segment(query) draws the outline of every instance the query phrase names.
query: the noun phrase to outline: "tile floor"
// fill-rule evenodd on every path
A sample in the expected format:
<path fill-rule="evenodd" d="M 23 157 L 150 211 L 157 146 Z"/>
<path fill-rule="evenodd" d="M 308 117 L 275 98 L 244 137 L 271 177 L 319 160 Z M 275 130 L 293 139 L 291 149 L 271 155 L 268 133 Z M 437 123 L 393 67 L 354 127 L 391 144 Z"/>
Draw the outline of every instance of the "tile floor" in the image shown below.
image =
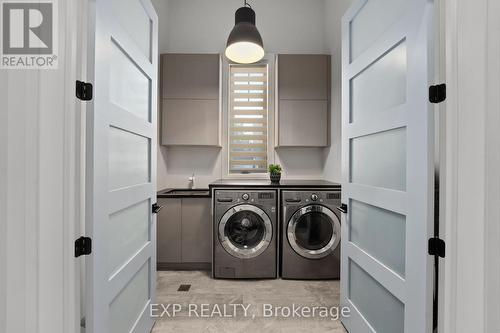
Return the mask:
<path fill-rule="evenodd" d="M 336 315 L 337 308 L 333 309 L 330 316 L 327 312 L 332 307 L 338 307 L 339 301 L 339 281 L 303 281 L 279 280 L 215 280 L 210 277 L 208 272 L 196 271 L 159 271 L 157 278 L 157 303 L 167 307 L 171 304 L 163 316 L 158 318 L 152 333 L 174 332 L 179 333 L 215 332 L 219 333 L 230 332 L 238 333 L 249 332 L 269 333 L 288 332 L 300 332 L 319 333 L 323 332 L 346 333 L 339 319 L 332 320 Z M 312 314 L 313 307 L 323 307 L 315 309 L 315 318 L 286 317 L 289 310 L 280 310 L 279 306 L 292 310 L 293 303 L 297 306 L 308 307 Z M 191 284 L 189 291 L 178 291 L 180 285 Z M 274 317 L 269 314 L 277 310 L 281 315 Z M 175 305 L 179 310 L 174 317 L 172 312 Z M 163 313 L 163 308 L 159 304 L 157 314 Z M 210 312 L 214 314 L 212 318 L 203 316 L 210 316 Z M 224 304 L 227 308 L 224 314 Z M 242 307 L 248 307 L 246 311 Z"/>

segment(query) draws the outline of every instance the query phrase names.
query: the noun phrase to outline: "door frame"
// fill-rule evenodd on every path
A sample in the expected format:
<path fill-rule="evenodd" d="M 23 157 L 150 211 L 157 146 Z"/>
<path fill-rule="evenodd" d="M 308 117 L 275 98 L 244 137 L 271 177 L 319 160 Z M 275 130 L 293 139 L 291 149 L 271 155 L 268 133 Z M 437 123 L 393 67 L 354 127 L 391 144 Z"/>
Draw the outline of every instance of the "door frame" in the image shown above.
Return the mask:
<path fill-rule="evenodd" d="M 458 293 L 459 282 L 457 277 L 458 265 L 457 251 L 468 251 L 472 243 L 465 239 L 457 239 L 460 232 L 466 225 L 456 225 L 456 219 L 461 210 L 471 209 L 470 205 L 461 209 L 457 205 L 457 197 L 466 195 L 472 198 L 486 191 L 491 194 L 485 200 L 488 211 L 488 222 L 494 221 L 500 218 L 495 205 L 498 201 L 498 194 L 493 187 L 475 189 L 460 187 L 457 181 L 458 170 L 467 170 L 471 167 L 467 160 L 458 160 L 458 156 L 465 154 L 465 149 L 456 142 L 458 135 L 477 143 L 482 132 L 476 131 L 465 131 L 464 122 L 458 123 L 459 113 L 467 110 L 458 110 L 458 94 L 467 90 L 462 85 L 475 76 L 470 73 L 463 73 L 463 68 L 459 67 L 458 60 L 464 61 L 463 57 L 458 56 L 459 51 L 464 52 L 480 31 L 484 31 L 484 27 L 477 22 L 488 22 L 488 29 L 495 29 L 495 25 L 500 21 L 496 0 L 479 0 L 470 5 L 486 2 L 495 9 L 487 12 L 484 6 L 476 8 L 481 13 L 465 10 L 468 0 L 457 0 L 449 2 L 442 2 L 444 20 L 441 25 L 445 35 L 442 46 L 446 48 L 445 67 L 448 95 L 445 106 L 448 111 L 446 119 L 440 124 L 442 145 L 447 148 L 442 153 L 442 180 L 441 202 L 444 209 L 440 209 L 441 234 L 447 245 L 447 255 L 441 268 L 439 332 L 460 333 L 458 304 L 463 308 L 473 308 L 477 306 L 491 306 L 491 301 L 500 299 L 500 292 L 494 286 L 500 284 L 499 267 L 487 267 L 467 286 L 476 290 L 480 288 L 484 296 L 471 303 L 463 293 Z M 60 25 L 61 30 L 65 25 L 68 44 L 63 78 L 71 86 L 76 78 L 85 79 L 86 20 L 89 0 L 85 1 L 67 0 L 68 7 L 66 12 L 60 12 L 60 16 L 73 24 Z M 68 281 L 63 286 L 63 292 L 66 302 L 61 317 L 66 318 L 65 327 L 78 327 L 80 323 L 80 315 L 84 309 L 85 280 L 81 278 L 84 266 L 79 264 L 82 260 L 69 255 L 65 256 L 63 272 Z M 67 104 L 68 117 L 63 124 L 56 124 L 72 130 L 64 130 L 64 139 L 67 144 L 64 150 L 64 160 L 66 165 L 78 166 L 86 162 L 79 143 L 85 140 L 84 103 L 74 103 L 74 89 L 68 89 L 63 96 Z M 84 202 L 84 177 L 77 170 L 76 173 L 65 175 L 66 182 L 62 185 L 65 192 L 72 196 L 72 206 L 68 207 L 68 229 L 60 239 L 55 233 L 52 237 L 53 244 L 60 244 L 72 255 L 75 237 L 84 234 L 84 212 L 77 212 Z M 488 105 L 491 110 L 499 110 L 500 104 L 494 93 L 499 91 L 500 65 L 493 59 L 500 59 L 500 52 L 497 44 L 493 43 L 494 35 L 490 34 L 490 47 L 486 53 L 486 46 L 470 62 L 487 53 L 491 70 L 482 72 L 481 76 L 491 81 L 488 89 L 484 91 L 474 90 L 474 94 L 462 94 L 462 98 L 475 99 L 484 97 L 484 92 L 488 91 Z M 500 162 L 497 155 L 491 154 L 488 160 L 488 177 L 493 185 L 499 180 Z M 491 111 L 488 115 L 488 133 L 498 144 L 498 136 L 492 133 L 500 133 L 500 123 Z M 459 22 L 464 25 L 463 18 L 477 14 L 483 19 L 465 22 L 470 33 L 467 40 L 462 39 L 459 44 Z M 495 233 L 487 232 L 486 246 L 500 254 L 500 236 L 497 229 Z M 499 319 L 491 316 L 489 307 L 487 312 L 479 319 L 490 327 L 497 327 Z M 460 262 L 460 270 L 475 269 L 476 263 L 472 260 Z M 478 224 L 478 229 L 495 231 L 495 226 L 491 223 Z M 40 92 L 42 98 L 56 92 L 57 86 Z M 57 167 L 57 161 L 47 161 L 47 166 Z M 483 290 L 483 281 L 488 281 L 488 285 Z M 487 148 L 492 153 L 493 144 Z M 39 196 L 51 194 L 43 192 Z"/>
<path fill-rule="evenodd" d="M 445 73 L 448 97 L 444 105 L 444 120 L 440 127 L 443 150 L 441 154 L 443 160 L 442 171 L 440 220 L 442 228 L 441 236 L 446 242 L 446 257 L 440 271 L 441 277 L 439 332 L 451 333 L 480 332 L 494 332 L 500 327 L 500 261 L 500 230 L 498 224 L 500 209 L 498 205 L 500 198 L 500 117 L 498 111 L 500 107 L 500 3 L 495 0 L 480 0 L 472 2 L 465 0 L 443 2 L 442 30 L 445 65 Z"/>

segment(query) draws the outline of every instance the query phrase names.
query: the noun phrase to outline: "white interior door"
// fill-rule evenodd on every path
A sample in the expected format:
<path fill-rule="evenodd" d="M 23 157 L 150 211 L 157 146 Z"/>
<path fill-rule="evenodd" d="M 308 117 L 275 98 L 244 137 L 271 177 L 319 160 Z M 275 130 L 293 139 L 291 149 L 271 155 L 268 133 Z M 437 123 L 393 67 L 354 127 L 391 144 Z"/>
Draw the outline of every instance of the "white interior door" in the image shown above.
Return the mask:
<path fill-rule="evenodd" d="M 343 203 L 348 205 L 347 214 L 343 214 L 342 227 L 342 272 L 341 285 L 342 305 L 352 308 L 352 317 L 342 319 L 344 324 L 351 333 L 377 332 L 388 333 L 430 332 L 432 313 L 432 262 L 426 247 L 432 230 L 434 178 L 433 169 L 433 120 L 431 104 L 427 101 L 432 68 L 432 28 L 433 0 L 357 0 L 343 18 L 343 47 L 342 52 L 343 88 Z"/>
<path fill-rule="evenodd" d="M 88 109 L 87 182 L 86 198 L 87 210 L 87 234 L 91 235 L 93 243 L 92 253 L 87 259 L 87 306 L 86 327 L 88 333 L 144 333 L 150 331 L 154 323 L 149 314 L 149 303 L 154 302 L 156 279 L 156 221 L 152 211 L 152 204 L 156 203 L 157 89 L 157 16 L 149 0 L 95 0 L 95 25 L 91 23 L 90 42 L 89 49 L 95 51 L 95 61 L 89 70 L 94 86 L 94 99 Z"/>

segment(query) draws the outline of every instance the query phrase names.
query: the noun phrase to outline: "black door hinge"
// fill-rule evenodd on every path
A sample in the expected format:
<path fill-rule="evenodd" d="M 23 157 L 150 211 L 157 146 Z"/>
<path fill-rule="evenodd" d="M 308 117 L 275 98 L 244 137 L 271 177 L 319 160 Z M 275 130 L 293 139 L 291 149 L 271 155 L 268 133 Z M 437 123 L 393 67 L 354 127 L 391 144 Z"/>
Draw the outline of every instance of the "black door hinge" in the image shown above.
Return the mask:
<path fill-rule="evenodd" d="M 78 257 L 82 255 L 87 255 L 91 254 L 92 250 L 92 242 L 91 238 L 87 237 L 79 237 L 75 242 L 75 257 Z"/>
<path fill-rule="evenodd" d="M 430 238 L 428 242 L 428 254 L 432 256 L 438 256 L 442 258 L 446 257 L 445 256 L 445 243 L 442 239 L 434 237 L 435 238 Z"/>
<path fill-rule="evenodd" d="M 91 83 L 88 83 L 77 80 L 76 83 L 76 97 L 81 100 L 84 101 L 88 101 L 92 100 L 93 96 L 93 87 Z"/>
<path fill-rule="evenodd" d="M 155 202 L 152 206 L 152 213 L 155 214 L 159 213 L 159 211 L 164 207 L 162 206 L 161 206 L 156 203 Z"/>
<path fill-rule="evenodd" d="M 429 101 L 432 103 L 440 103 L 446 100 L 446 84 L 439 84 L 437 85 L 433 85 L 429 87 Z"/>

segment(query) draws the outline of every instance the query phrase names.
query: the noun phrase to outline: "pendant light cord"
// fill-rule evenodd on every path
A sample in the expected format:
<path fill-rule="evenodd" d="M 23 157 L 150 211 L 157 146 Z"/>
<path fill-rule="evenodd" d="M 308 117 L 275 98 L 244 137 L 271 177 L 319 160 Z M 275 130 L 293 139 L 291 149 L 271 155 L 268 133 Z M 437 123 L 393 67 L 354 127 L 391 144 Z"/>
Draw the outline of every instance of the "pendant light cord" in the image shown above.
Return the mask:
<path fill-rule="evenodd" d="M 248 4 L 246 0 L 244 0 L 244 6 L 247 7 L 252 8 L 250 4 Z"/>

